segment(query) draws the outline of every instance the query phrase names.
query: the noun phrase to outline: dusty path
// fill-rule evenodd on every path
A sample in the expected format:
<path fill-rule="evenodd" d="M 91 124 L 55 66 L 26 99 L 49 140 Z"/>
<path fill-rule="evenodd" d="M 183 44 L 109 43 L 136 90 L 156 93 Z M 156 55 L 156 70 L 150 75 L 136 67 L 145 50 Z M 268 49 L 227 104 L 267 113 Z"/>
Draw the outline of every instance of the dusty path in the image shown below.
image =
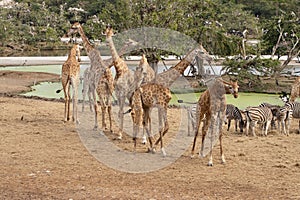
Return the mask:
<path fill-rule="evenodd" d="M 292 132 L 289 137 L 277 133 L 273 131 L 266 137 L 249 137 L 235 133 L 232 128 L 230 132 L 225 131 L 224 142 L 224 147 L 227 165 L 220 164 L 218 146 L 214 150 L 214 167 L 207 167 L 207 158 L 197 158 L 191 159 L 189 156 L 190 148 L 175 162 L 162 169 L 153 172 L 132 174 L 115 170 L 99 162 L 84 146 L 75 127 L 72 123 L 63 124 L 63 103 L 31 99 L 8 97 L 0 96 L 0 199 L 300 199 L 300 134 L 294 134 L 298 123 L 295 119 L 292 124 Z M 169 112 L 170 126 L 176 127 L 179 109 L 171 108 Z M 118 146 L 131 150 L 132 144 L 130 137 L 125 137 L 124 141 L 114 141 Z M 170 128 L 169 137 L 175 134 L 176 129 Z M 140 146 L 141 151 L 147 147 Z"/>

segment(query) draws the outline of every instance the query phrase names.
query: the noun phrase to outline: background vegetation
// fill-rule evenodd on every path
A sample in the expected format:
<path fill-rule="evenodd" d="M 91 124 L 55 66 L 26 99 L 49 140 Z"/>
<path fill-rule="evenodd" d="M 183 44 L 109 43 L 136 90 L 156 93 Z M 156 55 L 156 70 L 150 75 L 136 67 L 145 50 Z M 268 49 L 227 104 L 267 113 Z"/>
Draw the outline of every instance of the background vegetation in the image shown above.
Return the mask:
<path fill-rule="evenodd" d="M 266 73 L 274 75 L 281 72 L 291 60 L 299 55 L 300 21 L 300 0 L 294 0 L 167 0 L 99 0 L 95 1 L 81 0 L 15 0 L 11 4 L 0 7 L 0 55 L 6 55 L 11 52 L 20 51 L 63 48 L 60 38 L 64 36 L 72 23 L 78 20 L 83 26 L 86 34 L 91 41 L 104 40 L 102 34 L 107 24 L 112 25 L 115 30 L 119 32 L 140 27 L 152 27 L 165 28 L 178 31 L 191 37 L 196 41 L 202 44 L 212 55 L 225 56 L 235 56 L 242 59 L 235 59 L 230 62 L 226 62 L 225 72 L 232 73 L 242 65 L 245 66 L 245 60 L 249 55 L 256 57 L 257 55 L 268 54 L 278 58 L 282 55 L 288 55 L 288 62 L 282 64 L 254 59 L 251 63 L 252 71 L 267 69 Z M 254 39 L 261 42 L 251 45 L 246 42 Z M 150 57 L 154 50 L 149 50 L 147 56 Z M 263 68 L 260 63 L 265 64 Z"/>

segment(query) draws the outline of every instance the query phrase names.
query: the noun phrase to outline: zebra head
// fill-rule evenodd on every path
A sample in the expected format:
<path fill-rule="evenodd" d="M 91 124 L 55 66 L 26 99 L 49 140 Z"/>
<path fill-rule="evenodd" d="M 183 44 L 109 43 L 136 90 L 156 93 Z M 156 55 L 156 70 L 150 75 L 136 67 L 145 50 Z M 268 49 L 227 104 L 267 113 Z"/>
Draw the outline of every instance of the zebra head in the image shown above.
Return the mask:
<path fill-rule="evenodd" d="M 289 96 L 286 92 L 282 92 L 282 93 L 283 94 L 278 97 L 285 103 L 289 102 Z"/>

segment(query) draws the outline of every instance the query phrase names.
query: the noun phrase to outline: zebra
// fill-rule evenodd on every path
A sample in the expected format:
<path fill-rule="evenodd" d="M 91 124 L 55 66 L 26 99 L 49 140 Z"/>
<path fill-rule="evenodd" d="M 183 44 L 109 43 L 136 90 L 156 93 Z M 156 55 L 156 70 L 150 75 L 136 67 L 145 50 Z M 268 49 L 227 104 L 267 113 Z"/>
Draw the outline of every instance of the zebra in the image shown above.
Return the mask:
<path fill-rule="evenodd" d="M 226 109 L 226 117 L 228 121 L 228 126 L 227 130 L 228 132 L 230 128 L 231 120 L 233 120 L 234 118 L 235 122 L 235 130 L 237 133 L 237 124 L 239 121 L 239 127 L 241 134 L 243 131 L 243 130 L 245 123 L 243 119 L 243 117 L 241 111 L 235 106 L 231 104 L 227 104 Z"/>
<path fill-rule="evenodd" d="M 289 133 L 290 123 L 293 113 L 292 109 L 289 106 L 285 105 L 284 106 L 277 108 L 273 114 L 276 119 L 278 123 L 278 127 L 280 132 L 287 135 L 288 137 Z M 281 125 L 281 130 L 280 127 L 280 123 Z"/>
<path fill-rule="evenodd" d="M 259 107 L 267 107 L 271 109 L 273 116 L 271 123 L 271 129 L 278 129 L 276 128 L 275 117 L 275 111 L 276 113 L 278 108 L 279 110 L 280 106 L 279 105 L 275 105 L 268 103 L 264 102 L 260 104 Z"/>
<path fill-rule="evenodd" d="M 255 126 L 258 122 L 259 123 L 265 126 L 264 127 L 262 130 L 262 135 L 268 136 L 267 135 L 268 127 L 270 126 L 273 116 L 271 109 L 267 107 L 247 107 L 245 111 L 246 119 L 246 134 L 248 137 L 249 126 L 251 129 L 251 133 L 252 131 L 253 136 L 256 136 L 255 131 Z"/>
<path fill-rule="evenodd" d="M 292 117 L 296 119 L 299 119 L 300 117 L 300 103 L 298 102 L 286 102 L 284 106 L 288 107 L 291 111 L 292 109 Z M 298 133 L 300 133 L 300 120 L 299 122 Z"/>

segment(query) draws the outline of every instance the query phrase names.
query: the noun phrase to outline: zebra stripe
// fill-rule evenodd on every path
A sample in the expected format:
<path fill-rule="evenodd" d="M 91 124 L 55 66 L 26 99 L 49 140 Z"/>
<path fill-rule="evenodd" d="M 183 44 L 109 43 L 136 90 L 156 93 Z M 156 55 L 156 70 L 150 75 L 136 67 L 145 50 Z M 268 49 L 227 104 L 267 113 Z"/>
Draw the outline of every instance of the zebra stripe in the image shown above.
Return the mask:
<path fill-rule="evenodd" d="M 256 124 L 259 123 L 264 125 L 265 132 L 264 134 L 262 129 L 262 135 L 268 136 L 267 135 L 268 128 L 271 123 L 273 116 L 273 115 L 270 108 L 266 107 L 249 107 L 245 109 L 247 123 L 246 126 L 246 135 L 248 135 L 249 127 L 251 128 L 254 137 L 255 135 L 255 131 L 254 129 Z"/>
<path fill-rule="evenodd" d="M 229 131 L 231 122 L 231 120 L 235 120 L 235 131 L 237 131 L 237 123 L 239 122 L 240 133 L 241 132 L 243 132 L 244 122 L 242 115 L 239 109 L 235 106 L 231 104 L 227 104 L 226 109 L 226 117 L 228 121 L 228 126 L 227 131 Z"/>

